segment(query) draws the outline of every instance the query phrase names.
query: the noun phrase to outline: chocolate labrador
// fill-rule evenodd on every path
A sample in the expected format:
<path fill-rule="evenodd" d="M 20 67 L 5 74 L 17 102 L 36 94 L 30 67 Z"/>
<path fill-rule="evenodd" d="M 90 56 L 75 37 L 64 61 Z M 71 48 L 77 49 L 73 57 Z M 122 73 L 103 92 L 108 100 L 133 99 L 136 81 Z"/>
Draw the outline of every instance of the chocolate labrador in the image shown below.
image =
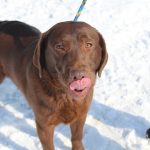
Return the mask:
<path fill-rule="evenodd" d="M 72 144 L 72 150 L 85 150 L 82 141 L 83 128 L 89 107 L 92 99 L 93 91 L 93 85 L 94 87 L 97 73 L 100 77 L 103 69 L 106 64 L 108 57 L 104 40 L 101 34 L 94 28 L 88 24 L 83 22 L 71 22 L 73 21 L 62 22 L 55 25 L 46 32 L 42 33 L 36 28 L 21 22 L 15 21 L 2 21 L 0 24 L 0 81 L 1 83 L 6 76 L 12 79 L 12 80 L 23 93 L 33 110 L 35 117 L 37 131 L 43 148 L 43 150 L 54 150 L 53 138 L 54 132 L 54 128 L 60 123 L 69 124 L 71 129 L 72 137 L 71 136 Z"/>

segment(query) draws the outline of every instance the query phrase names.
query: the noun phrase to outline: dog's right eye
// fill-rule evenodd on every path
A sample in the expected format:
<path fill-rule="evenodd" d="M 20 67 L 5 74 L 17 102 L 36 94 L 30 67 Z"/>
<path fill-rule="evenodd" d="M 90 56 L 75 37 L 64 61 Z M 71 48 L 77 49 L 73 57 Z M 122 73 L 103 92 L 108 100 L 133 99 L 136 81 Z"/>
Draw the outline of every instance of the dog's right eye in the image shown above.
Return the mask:
<path fill-rule="evenodd" d="M 65 49 L 63 43 L 57 43 L 55 46 L 56 51 L 57 50 L 60 50 L 65 51 Z"/>
<path fill-rule="evenodd" d="M 65 51 L 65 54 L 68 50 L 69 52 L 70 47 L 70 43 L 69 43 L 65 41 L 61 42 L 59 42 L 54 45 L 55 50 L 60 51 L 58 52 L 63 52 L 64 53 Z"/>

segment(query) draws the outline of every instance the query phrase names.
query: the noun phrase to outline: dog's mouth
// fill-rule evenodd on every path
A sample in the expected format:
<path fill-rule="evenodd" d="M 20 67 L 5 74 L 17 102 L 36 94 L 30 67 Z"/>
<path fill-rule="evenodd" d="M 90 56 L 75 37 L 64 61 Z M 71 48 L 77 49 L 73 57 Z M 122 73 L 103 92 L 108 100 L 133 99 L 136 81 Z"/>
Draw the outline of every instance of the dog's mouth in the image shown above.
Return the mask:
<path fill-rule="evenodd" d="M 73 95 L 74 96 L 81 97 L 86 95 L 88 91 L 91 86 L 91 79 L 86 77 L 84 78 L 83 78 L 80 80 L 76 80 L 70 83 L 69 87 L 71 92 Z"/>
<path fill-rule="evenodd" d="M 79 89 L 81 90 L 75 89 L 74 91 L 79 93 L 83 92 L 86 88 L 82 89 Z"/>

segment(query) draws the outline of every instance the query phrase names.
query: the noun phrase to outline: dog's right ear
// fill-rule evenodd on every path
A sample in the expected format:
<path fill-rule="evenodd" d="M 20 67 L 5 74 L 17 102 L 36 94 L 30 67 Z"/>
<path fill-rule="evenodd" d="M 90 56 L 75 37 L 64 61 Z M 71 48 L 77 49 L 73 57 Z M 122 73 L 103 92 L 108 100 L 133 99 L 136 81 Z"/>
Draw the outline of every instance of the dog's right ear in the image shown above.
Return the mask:
<path fill-rule="evenodd" d="M 47 32 L 43 33 L 42 33 L 38 42 L 35 49 L 33 57 L 33 65 L 38 69 L 39 73 L 39 77 L 42 78 L 42 70 L 45 64 L 45 52 L 47 40 Z"/>

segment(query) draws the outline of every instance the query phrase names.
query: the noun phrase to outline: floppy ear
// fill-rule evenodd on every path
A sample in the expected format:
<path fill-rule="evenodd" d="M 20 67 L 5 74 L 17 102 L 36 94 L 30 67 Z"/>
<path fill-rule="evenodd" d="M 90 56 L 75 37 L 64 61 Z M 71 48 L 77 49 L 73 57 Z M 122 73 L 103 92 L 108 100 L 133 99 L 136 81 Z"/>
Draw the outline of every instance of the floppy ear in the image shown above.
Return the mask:
<path fill-rule="evenodd" d="M 98 32 L 99 36 L 99 42 L 101 49 L 102 53 L 101 51 L 101 60 L 98 70 L 98 76 L 101 77 L 102 70 L 103 70 L 107 62 L 108 58 L 108 54 L 106 49 L 106 45 L 104 40 L 101 34 L 99 33 Z"/>
<path fill-rule="evenodd" d="M 40 38 L 36 46 L 33 57 L 33 62 L 34 66 L 38 69 L 39 73 L 39 77 L 42 78 L 42 70 L 45 64 L 45 52 L 47 40 L 47 32 L 46 32 L 42 34 L 41 34 Z"/>

